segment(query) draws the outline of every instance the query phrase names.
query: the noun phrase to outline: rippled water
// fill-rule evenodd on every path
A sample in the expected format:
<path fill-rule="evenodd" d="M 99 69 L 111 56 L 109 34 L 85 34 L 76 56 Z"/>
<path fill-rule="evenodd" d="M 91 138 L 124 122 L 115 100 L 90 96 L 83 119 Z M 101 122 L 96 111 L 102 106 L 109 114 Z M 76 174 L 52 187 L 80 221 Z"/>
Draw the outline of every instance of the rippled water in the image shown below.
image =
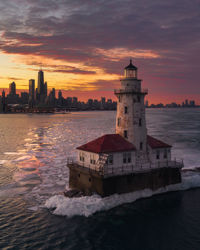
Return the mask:
<path fill-rule="evenodd" d="M 115 124 L 115 112 L 85 112 L 62 115 L 27 115 L 23 114 L 5 115 L 0 115 L 0 248 L 19 249 L 149 249 L 200 249 L 200 190 L 181 191 L 157 196 L 131 203 L 118 206 L 110 210 L 104 210 L 108 202 L 113 202 L 113 208 L 116 204 L 116 199 L 108 200 L 103 204 L 97 200 L 96 206 L 101 206 L 101 211 L 90 216 L 61 217 L 53 215 L 44 205 L 49 198 L 63 191 L 68 182 L 68 170 L 66 166 L 67 157 L 75 154 L 75 147 L 106 133 L 113 133 Z M 200 166 L 200 109 L 148 109 L 147 114 L 148 133 L 173 145 L 173 156 L 184 160 L 186 168 L 194 169 Z M 85 206 L 86 210 L 91 210 L 91 204 L 86 201 Z M 197 177 L 195 181 L 200 183 L 197 171 L 193 175 Z M 76 205 L 80 210 L 82 205 Z"/>

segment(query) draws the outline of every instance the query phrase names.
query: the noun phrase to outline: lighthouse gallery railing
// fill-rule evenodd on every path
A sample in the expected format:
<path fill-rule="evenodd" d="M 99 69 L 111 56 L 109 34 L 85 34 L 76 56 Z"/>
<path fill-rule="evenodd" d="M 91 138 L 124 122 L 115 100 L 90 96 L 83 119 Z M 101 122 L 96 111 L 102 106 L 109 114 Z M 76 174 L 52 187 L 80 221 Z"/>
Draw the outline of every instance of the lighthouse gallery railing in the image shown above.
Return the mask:
<path fill-rule="evenodd" d="M 85 166 L 84 163 L 79 164 L 76 160 L 75 158 L 68 158 L 67 161 L 67 165 L 73 167 L 73 165 L 76 167 L 81 168 L 87 171 L 93 172 L 100 175 L 105 176 L 113 176 L 126 174 L 135 173 L 140 173 L 147 172 L 154 169 L 165 168 L 165 167 L 174 168 L 181 168 L 184 166 L 183 161 L 179 161 L 175 160 L 160 162 L 154 163 L 150 163 L 135 165 L 122 165 L 118 167 L 114 167 L 113 165 L 109 165 L 105 164 L 102 168 L 96 165 L 91 165 Z"/>

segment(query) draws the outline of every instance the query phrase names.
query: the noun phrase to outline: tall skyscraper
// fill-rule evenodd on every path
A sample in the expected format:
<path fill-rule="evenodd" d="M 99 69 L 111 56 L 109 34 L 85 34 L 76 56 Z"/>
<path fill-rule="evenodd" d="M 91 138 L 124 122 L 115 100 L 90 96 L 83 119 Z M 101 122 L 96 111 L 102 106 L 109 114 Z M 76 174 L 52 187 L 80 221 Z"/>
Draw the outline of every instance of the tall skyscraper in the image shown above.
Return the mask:
<path fill-rule="evenodd" d="M 13 82 L 9 84 L 9 94 L 12 95 L 16 95 L 16 86 L 15 82 Z"/>
<path fill-rule="evenodd" d="M 3 89 L 2 94 L 2 101 L 1 99 L 2 103 L 2 111 L 5 112 L 6 112 L 6 99 L 5 92 Z"/>
<path fill-rule="evenodd" d="M 30 79 L 29 82 L 29 106 L 33 107 L 35 103 L 35 80 L 34 79 Z"/>
<path fill-rule="evenodd" d="M 47 94 L 47 82 L 45 82 L 44 85 L 44 96 L 46 100 Z"/>
<path fill-rule="evenodd" d="M 42 70 L 41 69 L 38 73 L 38 84 L 37 88 L 38 90 L 38 94 L 43 95 L 44 93 L 44 74 Z"/>
<path fill-rule="evenodd" d="M 47 82 L 44 83 L 44 74 L 42 70 L 41 69 L 38 73 L 38 79 L 37 94 L 37 102 L 40 104 L 44 104 L 46 100 L 47 94 Z"/>

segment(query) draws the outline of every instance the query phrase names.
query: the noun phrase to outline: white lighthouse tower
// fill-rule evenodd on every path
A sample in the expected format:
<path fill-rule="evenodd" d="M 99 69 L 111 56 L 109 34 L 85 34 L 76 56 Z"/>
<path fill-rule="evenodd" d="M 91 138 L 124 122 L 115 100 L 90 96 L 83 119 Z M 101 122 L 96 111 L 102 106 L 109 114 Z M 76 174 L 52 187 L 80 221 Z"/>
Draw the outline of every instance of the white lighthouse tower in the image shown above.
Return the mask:
<path fill-rule="evenodd" d="M 130 64 L 124 68 L 124 76 L 121 80 L 121 88 L 114 91 L 118 99 L 117 104 L 116 129 L 116 133 L 122 136 L 130 142 L 136 147 L 136 152 L 137 158 L 143 158 L 143 160 L 147 159 L 147 134 L 145 114 L 145 109 L 144 100 L 146 93 L 147 95 L 147 90 L 141 89 L 141 80 L 137 78 L 137 68 L 132 64 L 132 60 L 130 60 Z"/>

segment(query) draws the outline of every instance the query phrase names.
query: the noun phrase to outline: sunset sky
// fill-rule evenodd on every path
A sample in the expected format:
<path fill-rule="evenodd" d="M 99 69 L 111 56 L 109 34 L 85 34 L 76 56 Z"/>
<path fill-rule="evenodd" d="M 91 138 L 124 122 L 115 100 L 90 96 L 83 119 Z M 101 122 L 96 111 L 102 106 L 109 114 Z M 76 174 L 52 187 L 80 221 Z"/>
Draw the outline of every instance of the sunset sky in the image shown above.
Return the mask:
<path fill-rule="evenodd" d="M 62 89 L 64 96 L 77 96 L 82 100 L 89 98 L 99 98 L 103 96 L 114 98 L 113 89 L 119 87 L 119 79 L 123 73 L 123 68 L 129 63 L 129 59 L 133 58 L 133 62 L 139 69 L 139 78 L 143 79 L 143 87 L 149 89 L 148 99 L 150 103 L 168 102 L 175 101 L 180 102 L 186 98 L 196 100 L 200 105 L 200 83 L 199 79 L 200 67 L 200 13 L 199 0 L 73 0 L 0 0 L 0 89 L 7 88 L 10 82 L 15 81 L 18 89 L 28 89 L 28 79 L 37 79 L 37 71 L 42 68 L 45 74 L 45 79 L 48 83 L 48 88 Z"/>

